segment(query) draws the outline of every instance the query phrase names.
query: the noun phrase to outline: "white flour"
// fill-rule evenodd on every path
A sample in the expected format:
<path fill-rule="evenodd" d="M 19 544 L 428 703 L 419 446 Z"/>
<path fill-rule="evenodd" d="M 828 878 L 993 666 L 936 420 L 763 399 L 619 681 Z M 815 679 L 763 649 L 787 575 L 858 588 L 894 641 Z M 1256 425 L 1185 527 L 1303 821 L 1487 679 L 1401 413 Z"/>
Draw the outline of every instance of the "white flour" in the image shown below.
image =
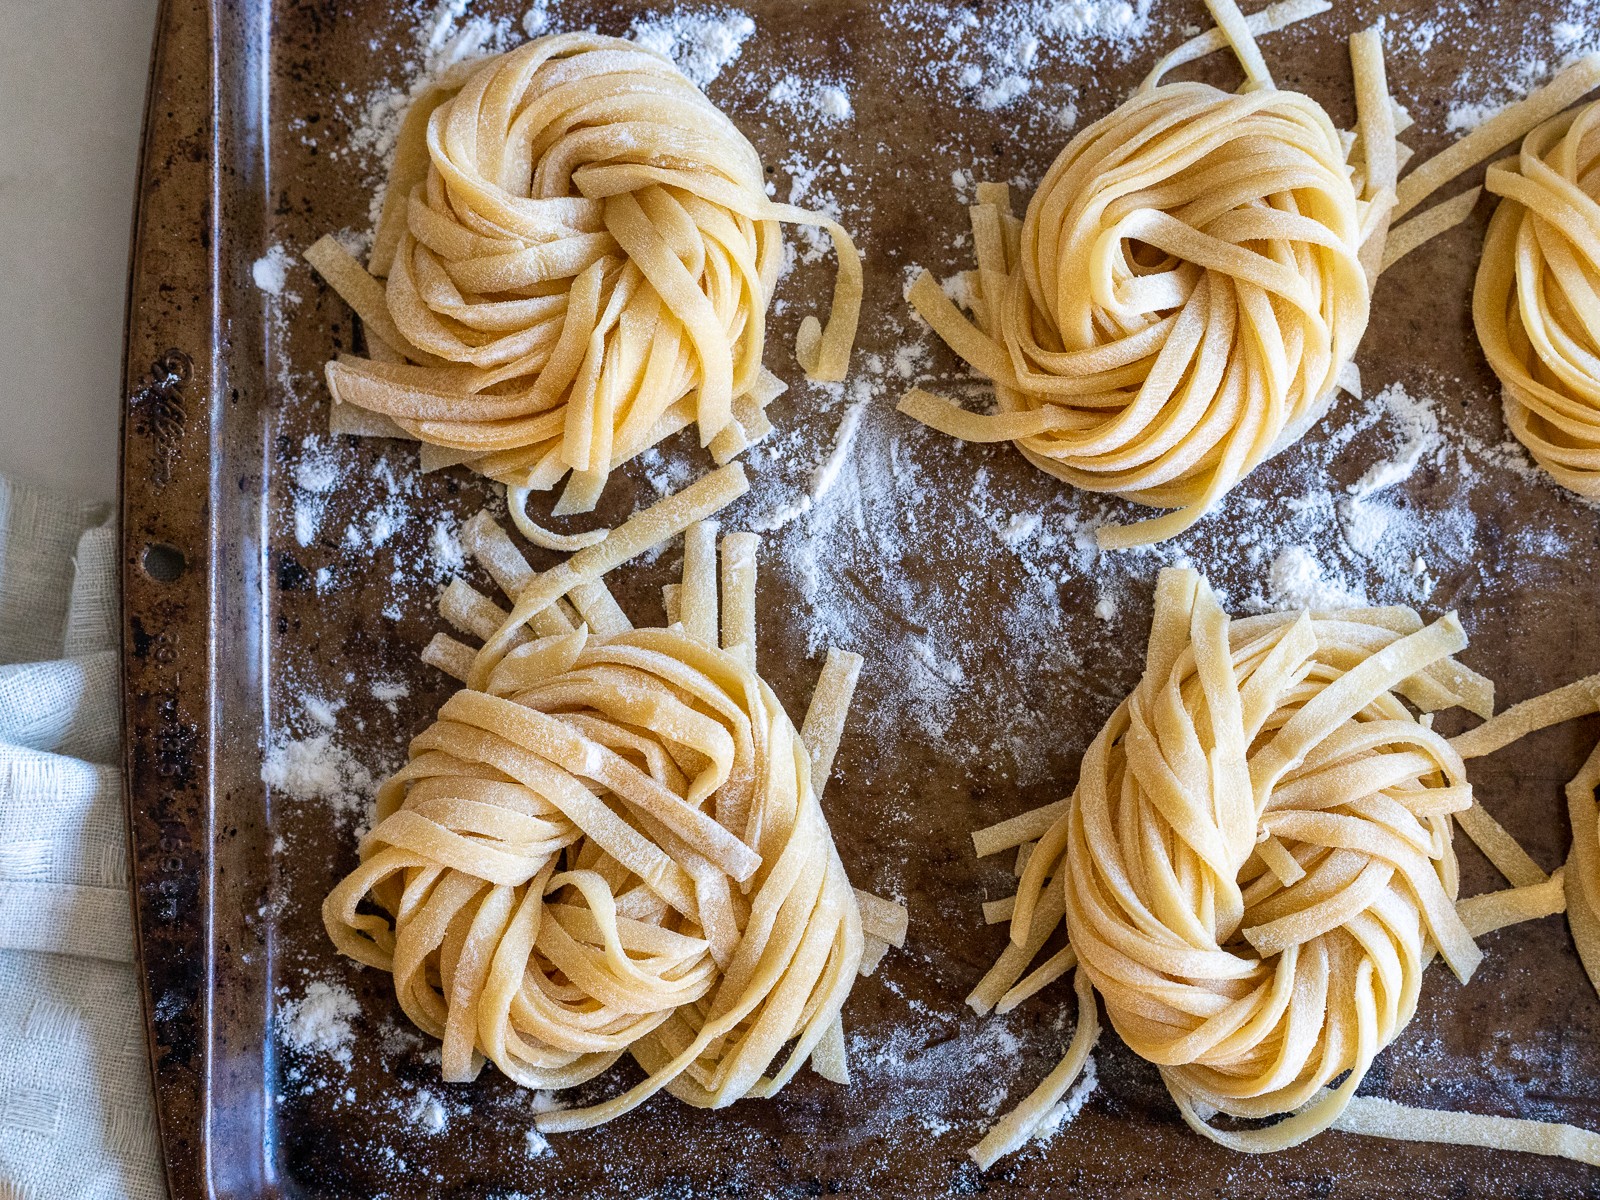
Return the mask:
<path fill-rule="evenodd" d="M 1013 107 L 1025 97 L 1038 101 L 1037 110 L 1053 119 L 1069 114 L 1076 122 L 1075 96 L 1068 86 L 1057 84 L 1041 95 L 1035 95 L 1035 69 L 1044 61 L 1094 67 L 1106 58 L 1125 62 L 1151 31 L 1151 0 L 1021 0 L 974 9 L 900 0 L 889 7 L 888 23 L 895 37 L 909 37 L 922 57 L 931 80 L 951 89 L 955 99 L 989 111 Z"/>
<path fill-rule="evenodd" d="M 752 496 L 726 518 L 729 524 L 769 530 L 762 561 L 790 581 L 813 655 L 833 644 L 868 656 L 868 679 L 886 681 L 856 713 L 876 737 L 901 737 L 907 727 L 958 762 L 1002 760 L 1024 784 L 1042 778 L 1061 742 L 1082 743 L 1093 729 L 1060 731 L 1039 698 L 1062 690 L 1101 698 L 1108 679 L 1139 660 L 1143 646 L 1119 628 L 1123 613 L 1144 611 L 1156 573 L 1164 565 L 1189 561 L 1207 573 L 1234 611 L 1396 602 L 1428 609 L 1441 575 L 1473 558 L 1478 526 L 1470 501 L 1502 489 L 1506 472 L 1525 476 L 1534 469 L 1516 448 L 1480 443 L 1449 422 L 1433 400 L 1393 385 L 1364 401 L 1343 398 L 1319 431 L 1283 456 L 1290 468 L 1271 488 L 1248 481 L 1189 533 L 1162 546 L 1123 554 L 1098 551 L 1093 531 L 1108 520 L 1138 518 L 1145 511 L 1060 486 L 1043 509 L 1022 508 L 986 465 L 1012 449 L 964 446 L 900 417 L 892 408 L 908 382 L 886 362 L 867 354 L 858 366 L 845 412 L 862 414 L 852 430 L 842 420 L 828 439 L 784 429 L 746 456 L 755 480 Z M 1065 638 L 1068 604 L 1097 618 L 1109 637 L 1084 660 Z M 917 372 L 916 380 L 948 394 L 983 396 L 982 387 Z M 808 401 L 824 412 L 847 403 L 842 392 L 810 387 Z M 1435 491 L 1421 509 L 1405 489 L 1425 470 Z M 949 494 L 923 475 L 938 461 L 940 476 L 968 481 Z M 994 577 L 1007 579 L 1004 607 L 987 607 Z M 923 332 L 906 328 L 906 344 L 920 344 Z M 815 496 L 810 485 L 821 476 L 830 486 Z"/>
<path fill-rule="evenodd" d="M 346 816 L 364 814 L 374 792 L 375 782 L 371 772 L 336 740 L 334 733 L 327 732 L 304 738 L 281 738 L 266 749 L 260 778 L 270 787 L 298 801 L 322 801 L 330 803 L 336 812 Z M 328 711 L 320 698 L 311 698 L 311 706 L 321 706 L 324 713 Z"/>
<path fill-rule="evenodd" d="M 1365 595 L 1351 589 L 1351 585 L 1343 580 L 1329 578 L 1309 547 L 1297 544 L 1280 551 L 1272 561 L 1268 574 L 1268 601 L 1271 608 L 1321 610 L 1363 606 L 1369 602 Z"/>
<path fill-rule="evenodd" d="M 428 1091 L 424 1090 L 415 1095 L 407 1115 L 409 1123 L 429 1135 L 437 1135 L 445 1131 L 448 1124 L 449 1116 L 443 1104 Z"/>
<path fill-rule="evenodd" d="M 351 1021 L 360 1015 L 360 1007 L 354 996 L 342 985 L 313 980 L 307 986 L 301 999 L 282 1003 L 278 1007 L 275 1022 L 280 1041 L 299 1052 L 323 1054 L 344 1067 L 350 1066 L 354 1036 Z"/>
<path fill-rule="evenodd" d="M 853 119 L 854 111 L 847 88 L 840 82 L 826 82 L 794 73 L 782 75 L 767 91 L 767 101 L 780 108 L 803 128 L 816 128 L 822 125 L 836 125 Z"/>
<path fill-rule="evenodd" d="M 679 8 L 662 15 L 637 18 L 632 23 L 630 36 L 642 46 L 671 58 L 690 80 L 703 89 L 715 80 L 727 66 L 737 58 L 744 44 L 755 33 L 755 23 L 747 14 L 733 9 L 702 11 Z"/>

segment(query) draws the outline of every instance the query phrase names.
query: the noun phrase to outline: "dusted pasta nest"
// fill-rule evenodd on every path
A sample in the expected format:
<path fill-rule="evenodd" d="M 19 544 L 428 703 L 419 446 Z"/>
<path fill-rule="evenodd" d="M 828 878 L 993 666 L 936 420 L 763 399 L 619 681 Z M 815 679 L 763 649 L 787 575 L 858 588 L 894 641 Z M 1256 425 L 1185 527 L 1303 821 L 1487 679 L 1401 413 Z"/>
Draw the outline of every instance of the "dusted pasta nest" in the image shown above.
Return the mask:
<path fill-rule="evenodd" d="M 844 378 L 861 296 L 861 266 L 846 232 L 825 216 L 769 201 L 762 164 L 745 136 L 666 59 L 626 40 L 564 33 L 453 71 L 414 102 L 400 133 L 368 269 L 328 237 L 306 255 L 363 320 L 369 357 L 342 356 L 326 368 L 337 415 L 348 405 L 381 418 L 378 428 L 422 440 L 431 463 L 464 462 L 499 480 L 540 491 L 571 475 L 557 512 L 590 511 L 612 469 L 691 423 L 720 463 L 769 430 L 763 409 L 783 387 L 762 365 L 766 316 L 781 262 L 780 220 L 825 226 L 840 258 L 828 328 L 809 316 L 800 328 L 799 359 L 813 379 Z"/>
<path fill-rule="evenodd" d="M 1126 546 L 1158 541 L 1183 531 L 1260 462 L 1300 436 L 1324 412 L 1366 329 L 1370 274 L 1362 255 L 1392 206 L 1392 121 L 1359 172 L 1349 163 L 1351 146 L 1314 99 L 1275 88 L 1250 33 L 1317 10 L 1312 4 L 1246 21 L 1232 5 L 1212 4 L 1221 26 L 1164 58 L 1131 99 L 1072 138 L 1047 172 L 1018 224 L 1004 185 L 980 186 L 972 218 L 977 264 L 958 293 L 973 314 L 970 324 L 926 271 L 907 294 L 916 309 L 960 356 L 995 384 L 998 412 L 980 416 L 920 390 L 907 395 L 901 410 L 948 434 L 974 441 L 1013 441 L 1032 464 L 1076 487 L 1178 512 L 1100 533 L 1103 546 Z M 1162 83 L 1172 67 L 1231 43 L 1248 76 L 1240 94 L 1193 82 Z"/>
<path fill-rule="evenodd" d="M 1113 1025 L 1135 1051 L 1158 1065 L 1186 1119 L 1199 1126 L 1212 1111 L 1257 1118 L 1298 1111 L 1341 1075 L 1344 1081 L 1312 1106 L 1272 1129 L 1266 1140 L 1286 1145 L 1326 1125 L 1355 1091 L 1373 1058 L 1411 1018 L 1431 947 L 1465 980 L 1481 957 L 1455 907 L 1457 872 L 1449 817 L 1472 803 L 1463 761 L 1404 701 L 1429 712 L 1459 704 L 1486 716 L 1493 709 L 1491 685 L 1449 658 L 1467 644 L 1454 614 L 1423 628 L 1382 610 L 1269 616 L 1229 622 L 1197 575 L 1172 573 L 1161 582 L 1145 677 L 1090 747 L 1067 820 L 1040 849 L 1062 848 L 1066 929 Z M 1021 891 L 1037 885 L 1054 854 L 1044 852 Z M 1166 857 L 1151 857 L 1152 838 Z"/>
<path fill-rule="evenodd" d="M 719 604 L 715 528 L 701 522 L 688 529 L 683 582 L 669 593 L 669 628 L 633 628 L 599 578 L 615 555 L 652 544 L 726 502 L 731 467 L 635 519 L 557 569 L 535 576 L 503 530 L 485 515 L 468 525 L 467 543 L 509 595 L 549 597 L 522 620 L 457 579 L 441 601 L 445 617 L 489 643 L 482 652 L 440 635 L 426 657 L 462 677 L 484 668 L 481 684 L 457 692 L 410 748 L 410 762 L 380 788 L 375 826 L 360 844 L 361 864 L 325 900 L 324 923 L 340 951 L 393 974 L 396 995 L 408 1018 L 440 1040 L 443 1078 L 472 1079 L 486 1059 L 528 1088 L 568 1088 L 595 1077 L 626 1051 L 646 1071 L 646 1081 L 595 1107 L 542 1114 L 542 1130 L 589 1127 L 622 1114 L 662 1088 L 701 1108 L 774 1093 L 808 1060 L 831 1079 L 847 1079 L 839 1014 L 856 975 L 905 934 L 903 909 L 851 890 L 819 802 L 861 660 L 830 654 L 802 733 L 754 668 L 754 535 L 724 538 Z"/>
<path fill-rule="evenodd" d="M 1178 534 L 1253 468 L 1319 417 L 1367 325 L 1369 288 L 1359 260 L 1363 207 L 1353 190 L 1337 132 L 1319 105 L 1298 93 L 1267 89 L 1236 96 L 1200 83 L 1165 85 L 1139 96 L 1076 136 L 1051 167 L 1017 229 L 1005 187 L 981 189 L 973 218 L 979 268 L 967 291 L 976 326 L 968 325 L 930 276 L 922 275 L 909 297 L 938 333 L 997 387 L 999 413 L 975 415 L 918 392 L 902 408 L 935 428 L 973 441 L 1011 440 L 1035 466 L 1077 487 L 1181 512 L 1135 525 L 1110 544 L 1133 544 Z"/>
<path fill-rule="evenodd" d="M 1503 198 L 1491 221 L 1476 282 L 1473 310 L 1479 340 L 1503 387 L 1505 415 L 1511 430 L 1549 474 L 1565 487 L 1590 498 L 1600 498 L 1600 101 L 1550 120 L 1529 134 L 1515 160 L 1489 169 L 1486 188 Z"/>
<path fill-rule="evenodd" d="M 918 388 L 902 399 L 901 410 L 936 429 L 973 442 L 1011 441 L 1039 468 L 1079 488 L 1173 511 L 1126 526 L 1104 525 L 1096 533 L 1103 548 L 1121 548 L 1161 541 L 1187 530 L 1262 461 L 1299 439 L 1324 413 L 1338 387 L 1359 391 L 1353 356 L 1368 324 L 1371 287 L 1383 269 L 1468 216 L 1480 189 L 1472 189 L 1394 225 L 1467 167 L 1527 130 L 1532 113 L 1564 105 L 1595 69 L 1587 59 L 1533 98 L 1400 179 L 1411 152 L 1397 140 L 1411 121 L 1389 92 L 1378 30 L 1366 29 L 1349 39 L 1359 118 L 1355 132 L 1340 132 L 1316 100 L 1276 88 L 1254 37 L 1327 10 L 1325 0 L 1286 0 L 1245 17 L 1231 0 L 1206 0 L 1217 25 L 1167 53 L 1128 101 L 1073 137 L 1049 169 L 1018 222 L 1005 185 L 981 184 L 971 215 L 978 268 L 958 276 L 950 290 L 971 312 L 968 320 L 933 276 L 923 271 L 908 293 L 909 301 L 959 356 L 994 384 L 997 411 L 980 415 Z M 1224 48 L 1233 50 L 1246 75 L 1238 93 L 1195 82 L 1163 82 L 1172 69 Z"/>
<path fill-rule="evenodd" d="M 1269 614 L 1230 621 L 1203 579 L 1188 569 L 1161 572 L 1143 678 L 1088 747 L 1073 796 L 975 834 L 980 855 L 1021 846 L 1018 894 L 986 907 L 991 920 L 1010 920 L 1010 946 L 968 1000 L 981 1012 L 1010 1009 L 1075 967 L 1080 1020 L 1064 1062 L 972 1151 L 984 1167 L 1021 1145 L 1078 1076 L 1098 1034 L 1096 995 L 1127 1046 L 1158 1067 L 1186 1122 L 1212 1140 L 1248 1153 L 1283 1149 L 1332 1126 L 1392 1136 L 1503 1145 L 1600 1161 L 1600 1137 L 1559 1126 L 1407 1109 L 1355 1095 L 1375 1057 L 1412 1019 L 1425 969 L 1437 952 L 1464 983 L 1481 959 L 1476 935 L 1563 909 L 1593 891 L 1595 757 L 1575 783 L 1573 874 L 1547 876 L 1474 799 L 1463 764 L 1536 728 L 1600 708 L 1600 683 L 1594 677 L 1508 711 L 1451 741 L 1433 730 L 1431 713 L 1456 706 L 1487 718 L 1493 711 L 1493 686 L 1453 658 L 1467 643 L 1454 613 L 1426 625 L 1408 608 L 1374 608 Z M 1459 902 L 1452 822 L 1459 823 L 1514 886 Z M 1216 1116 L 1244 1119 L 1283 1118 L 1263 1127 L 1218 1126 Z M 1588 904 L 1573 922 L 1581 945 L 1593 938 Z M 1068 944 L 1027 970 L 1064 924 Z"/>

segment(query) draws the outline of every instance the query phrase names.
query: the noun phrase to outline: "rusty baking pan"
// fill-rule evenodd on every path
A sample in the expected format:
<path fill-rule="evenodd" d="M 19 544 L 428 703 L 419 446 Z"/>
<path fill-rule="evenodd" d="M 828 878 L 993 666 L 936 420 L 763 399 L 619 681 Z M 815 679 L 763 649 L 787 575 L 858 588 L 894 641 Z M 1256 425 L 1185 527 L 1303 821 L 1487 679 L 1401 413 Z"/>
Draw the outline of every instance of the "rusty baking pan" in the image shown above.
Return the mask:
<path fill-rule="evenodd" d="M 982 922 L 980 902 L 1009 893 L 1009 864 L 974 859 L 971 830 L 1068 792 L 1083 748 L 1140 671 L 1155 568 L 1184 554 L 1207 573 L 1235 610 L 1272 600 L 1273 566 L 1304 552 L 1370 599 L 1460 610 L 1473 643 L 1463 657 L 1515 701 L 1600 668 L 1595 576 L 1600 514 L 1544 482 L 1504 439 L 1495 387 L 1472 337 L 1467 305 L 1485 213 L 1384 276 L 1360 359 L 1366 399 L 1343 399 L 1304 443 L 1260 469 L 1193 533 L 1159 552 L 1095 558 L 1083 531 L 1120 508 L 1069 493 L 1006 448 L 962 448 L 893 412 L 911 379 L 957 394 L 973 385 L 901 299 L 912 264 L 946 276 L 969 265 L 964 203 L 974 179 L 1036 180 L 1077 123 L 1105 114 L 1204 11 L 1194 0 L 1159 0 L 1084 32 L 1040 0 L 941 6 L 900 0 L 749 4 L 738 53 L 707 87 L 756 144 L 781 196 L 836 204 L 866 253 L 868 288 L 853 380 L 842 388 L 807 387 L 792 357 L 796 324 L 827 299 L 832 262 L 807 251 L 780 285 L 766 361 L 792 387 L 771 409 L 778 434 L 745 457 L 757 485 L 724 525 L 765 525 L 810 487 L 824 494 L 766 537 L 762 555 L 760 668 L 796 716 L 832 643 L 869 660 L 825 804 L 853 882 L 909 904 L 911 940 L 856 987 L 844 1013 L 855 1084 L 846 1089 L 803 1072 L 777 1099 L 702 1113 L 663 1096 L 598 1131 L 529 1140 L 538 1102 L 489 1069 L 474 1084 L 440 1085 L 436 1052 L 400 1018 L 387 977 L 339 959 L 321 931 L 320 899 L 352 864 L 369 782 L 393 766 L 451 688 L 416 656 L 439 626 L 433 607 L 457 524 L 497 498 L 458 469 L 423 475 L 407 443 L 327 436 L 321 363 L 355 342 L 350 313 L 297 258 L 322 233 L 366 229 L 385 108 L 428 52 L 521 38 L 530 0 L 478 0 L 465 12 L 386 0 L 166 0 L 151 75 L 130 290 L 122 477 L 126 768 L 139 948 L 162 1145 L 175 1200 L 217 1196 L 935 1196 L 1510 1197 L 1600 1195 L 1600 1174 L 1564 1161 L 1328 1134 L 1275 1157 L 1246 1158 L 1195 1138 L 1181 1123 L 1155 1072 L 1108 1035 L 1095 1054 L 1098 1083 L 1070 1125 L 981 1175 L 965 1151 L 1054 1064 L 1073 1028 L 1071 989 L 1058 984 L 1005 1018 L 977 1019 L 962 1001 L 1006 937 Z M 1407 1103 L 1600 1125 L 1600 1011 L 1560 917 L 1486 936 L 1486 964 L 1467 987 L 1431 970 L 1415 1017 L 1364 1087 Z M 1358 0 L 1266 41 L 1277 79 L 1323 100 L 1337 123 L 1354 119 L 1345 37 L 1386 13 L 1392 87 L 1419 120 L 1406 139 L 1422 154 L 1447 144 L 1455 105 L 1506 93 L 1522 65 L 1545 55 L 1565 9 L 1536 0 L 1446 11 L 1419 0 Z M 1591 721 L 1545 733 L 1473 768 L 1481 799 L 1549 870 L 1565 858 L 1568 834 L 1559 791 L 1600 732 Z M 619 473 L 595 515 L 610 523 L 708 466 L 687 437 Z M 618 32 L 667 20 L 666 5 L 552 0 L 527 23 Z M 613 577 L 620 601 L 640 619 L 659 618 L 676 548 Z M 1345 490 L 1384 460 L 1410 464 L 1380 496 Z M 1461 840 L 1465 895 L 1500 883 Z M 621 1065 L 585 1093 L 597 1097 L 633 1078 Z M 1234 68 L 1217 58 L 1197 74 L 1226 84 Z M 843 432 L 842 470 L 816 483 Z M 820 84 L 848 99 L 807 107 Z M 1364 543 L 1356 517 L 1382 524 Z"/>

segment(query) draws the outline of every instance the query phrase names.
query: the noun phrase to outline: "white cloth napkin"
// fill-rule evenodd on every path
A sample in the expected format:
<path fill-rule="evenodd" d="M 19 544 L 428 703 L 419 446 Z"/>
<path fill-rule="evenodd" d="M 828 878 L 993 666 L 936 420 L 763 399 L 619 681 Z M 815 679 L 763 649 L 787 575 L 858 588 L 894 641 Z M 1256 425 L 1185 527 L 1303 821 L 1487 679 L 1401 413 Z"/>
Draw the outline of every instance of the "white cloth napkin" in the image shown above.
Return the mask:
<path fill-rule="evenodd" d="M 118 540 L 108 507 L 60 497 L 0 476 L 0 1200 L 165 1200 L 133 953 L 121 784 L 117 582 Z"/>

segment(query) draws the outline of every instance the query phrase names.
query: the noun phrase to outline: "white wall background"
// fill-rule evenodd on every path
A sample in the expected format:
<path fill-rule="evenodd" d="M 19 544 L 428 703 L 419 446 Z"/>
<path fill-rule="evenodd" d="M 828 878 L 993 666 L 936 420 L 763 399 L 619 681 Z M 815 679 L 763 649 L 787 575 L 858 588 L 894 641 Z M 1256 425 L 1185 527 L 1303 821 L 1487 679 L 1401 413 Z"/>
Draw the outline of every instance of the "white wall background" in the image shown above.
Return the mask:
<path fill-rule="evenodd" d="M 128 250 L 144 93 L 157 0 L 0 0 L 0 471 L 85 498 L 110 499 L 116 494 L 122 341 Z"/>

